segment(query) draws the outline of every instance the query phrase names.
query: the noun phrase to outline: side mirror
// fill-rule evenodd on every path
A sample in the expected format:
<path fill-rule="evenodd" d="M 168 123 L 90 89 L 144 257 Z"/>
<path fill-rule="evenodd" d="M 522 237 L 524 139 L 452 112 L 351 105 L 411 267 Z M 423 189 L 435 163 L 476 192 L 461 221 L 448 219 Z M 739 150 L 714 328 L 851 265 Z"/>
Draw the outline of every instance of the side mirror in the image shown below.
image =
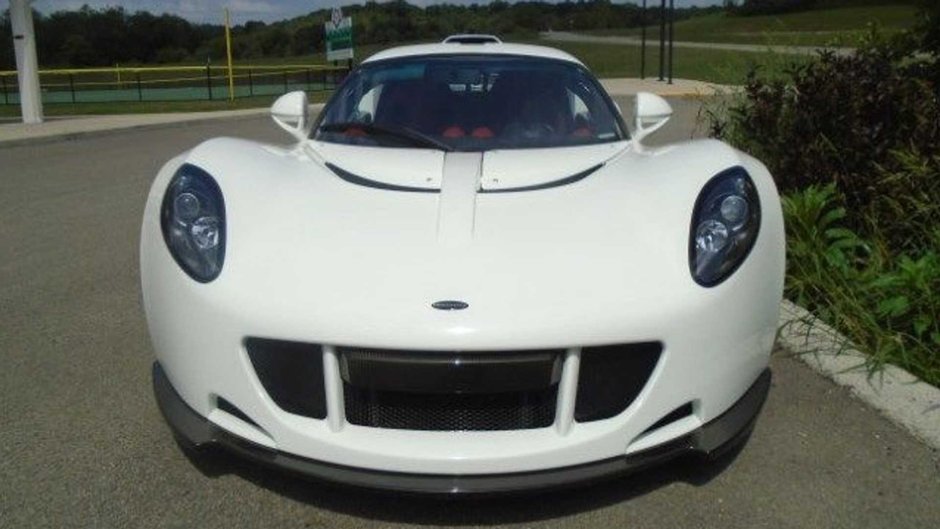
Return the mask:
<path fill-rule="evenodd" d="M 270 110 L 272 118 L 276 124 L 300 141 L 307 140 L 312 122 L 309 115 L 308 97 L 304 91 L 294 91 L 281 96 L 275 101 Z"/>
<path fill-rule="evenodd" d="M 645 92 L 639 92 L 636 96 L 634 142 L 639 146 L 642 139 L 657 131 L 667 123 L 673 112 L 672 108 L 666 100 L 661 97 L 651 93 Z"/>

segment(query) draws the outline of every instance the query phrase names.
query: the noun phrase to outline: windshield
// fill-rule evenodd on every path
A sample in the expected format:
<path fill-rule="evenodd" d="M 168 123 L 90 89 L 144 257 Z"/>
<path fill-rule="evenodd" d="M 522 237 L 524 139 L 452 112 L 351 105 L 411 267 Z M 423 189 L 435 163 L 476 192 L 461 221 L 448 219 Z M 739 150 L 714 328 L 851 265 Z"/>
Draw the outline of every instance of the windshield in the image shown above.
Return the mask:
<path fill-rule="evenodd" d="M 527 57 L 477 56 L 427 56 L 379 62 L 362 66 L 344 82 L 325 110 L 313 134 L 320 141 L 356 145 L 427 148 L 467 151 L 587 145 L 622 140 L 626 135 L 618 113 L 595 79 L 580 65 L 556 60 Z"/>

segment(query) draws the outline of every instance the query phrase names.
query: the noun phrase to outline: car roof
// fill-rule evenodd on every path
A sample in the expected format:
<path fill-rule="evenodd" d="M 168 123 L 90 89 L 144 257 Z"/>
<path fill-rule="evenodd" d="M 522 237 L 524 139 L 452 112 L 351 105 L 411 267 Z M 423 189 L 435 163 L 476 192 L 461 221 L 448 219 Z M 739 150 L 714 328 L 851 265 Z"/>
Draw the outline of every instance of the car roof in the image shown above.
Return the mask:
<path fill-rule="evenodd" d="M 367 58 L 363 63 L 385 60 L 418 56 L 441 55 L 466 55 L 470 54 L 491 55 L 507 55 L 554 59 L 573 63 L 584 66 L 582 62 L 573 56 L 561 50 L 542 46 L 519 44 L 489 42 L 472 44 L 455 42 L 422 44 L 396 47 L 381 51 Z"/>

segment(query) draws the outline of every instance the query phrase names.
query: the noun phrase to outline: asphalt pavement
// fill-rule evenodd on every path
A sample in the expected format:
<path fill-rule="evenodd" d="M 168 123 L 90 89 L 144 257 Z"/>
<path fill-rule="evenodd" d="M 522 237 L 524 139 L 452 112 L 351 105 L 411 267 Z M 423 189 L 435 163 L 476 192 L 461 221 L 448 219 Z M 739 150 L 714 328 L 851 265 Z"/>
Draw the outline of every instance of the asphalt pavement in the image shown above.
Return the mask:
<path fill-rule="evenodd" d="M 0 359 L 0 527 L 369 527 L 456 526 L 684 528 L 688 527 L 767 528 L 826 527 L 879 528 L 936 527 L 940 521 L 940 456 L 783 351 L 775 353 L 773 389 L 753 435 L 741 451 L 712 464 L 686 459 L 590 487 L 533 496 L 454 501 L 418 497 L 395 497 L 305 481 L 212 452 L 195 458 L 179 449 L 157 410 L 148 377 L 153 359 L 140 302 L 137 255 L 140 220 L 148 185 L 161 164 L 173 155 L 213 136 L 228 135 L 281 143 L 288 139 L 265 117 L 246 117 L 236 120 L 201 122 L 48 143 L 0 148 Z M 699 106 L 693 101 L 676 100 L 677 116 L 661 140 L 689 138 Z"/>

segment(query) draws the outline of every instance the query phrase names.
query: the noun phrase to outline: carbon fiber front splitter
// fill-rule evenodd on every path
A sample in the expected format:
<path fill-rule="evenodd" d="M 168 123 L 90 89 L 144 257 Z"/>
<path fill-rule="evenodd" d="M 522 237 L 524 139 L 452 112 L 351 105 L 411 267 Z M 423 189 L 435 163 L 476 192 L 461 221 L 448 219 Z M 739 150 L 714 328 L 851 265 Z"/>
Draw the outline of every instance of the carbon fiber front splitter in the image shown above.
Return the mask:
<path fill-rule="evenodd" d="M 480 475 L 444 475 L 389 472 L 345 466 L 305 458 L 260 446 L 234 435 L 210 422 L 190 408 L 171 385 L 158 362 L 154 362 L 152 371 L 155 396 L 160 410 L 178 438 L 185 443 L 197 447 L 217 445 L 237 455 L 279 469 L 310 477 L 354 486 L 392 491 L 434 494 L 492 494 L 557 488 L 595 481 L 642 469 L 690 453 L 714 457 L 744 438 L 751 430 L 769 391 L 771 378 L 771 370 L 765 370 L 739 400 L 723 414 L 694 432 L 668 443 L 637 453 L 579 465 L 527 472 Z"/>

